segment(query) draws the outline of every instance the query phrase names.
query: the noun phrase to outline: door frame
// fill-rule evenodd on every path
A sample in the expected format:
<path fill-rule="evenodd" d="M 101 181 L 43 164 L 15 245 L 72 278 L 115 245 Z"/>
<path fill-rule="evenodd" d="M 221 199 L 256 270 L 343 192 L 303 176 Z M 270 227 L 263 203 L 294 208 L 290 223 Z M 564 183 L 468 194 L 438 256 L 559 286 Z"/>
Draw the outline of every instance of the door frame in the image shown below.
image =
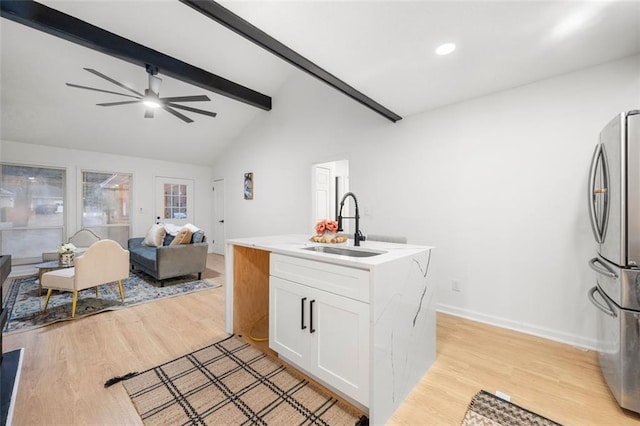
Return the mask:
<path fill-rule="evenodd" d="M 314 229 L 317 219 L 315 216 L 316 212 L 316 168 L 320 167 L 329 169 L 331 173 L 331 181 L 329 185 L 329 191 L 330 209 L 334 211 L 337 217 L 337 210 L 339 201 L 338 197 L 349 191 L 349 159 L 338 160 L 312 164 L 311 171 L 311 193 L 313 194 L 311 198 L 311 229 Z M 330 219 L 337 220 L 336 216 L 323 219 Z"/>
<path fill-rule="evenodd" d="M 224 179 L 216 179 L 213 183 L 212 191 L 214 192 L 213 197 L 213 219 L 212 223 L 213 231 L 212 233 L 213 237 L 212 252 L 216 254 L 223 255 L 225 254 L 225 241 L 226 237 L 225 216 L 225 183 Z"/>

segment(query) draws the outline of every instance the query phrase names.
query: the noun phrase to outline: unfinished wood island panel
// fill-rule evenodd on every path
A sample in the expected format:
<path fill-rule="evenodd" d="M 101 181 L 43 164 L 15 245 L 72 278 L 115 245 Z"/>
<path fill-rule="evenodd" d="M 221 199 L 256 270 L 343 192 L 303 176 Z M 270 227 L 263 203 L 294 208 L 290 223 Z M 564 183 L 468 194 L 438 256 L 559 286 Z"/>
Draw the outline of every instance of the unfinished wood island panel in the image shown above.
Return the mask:
<path fill-rule="evenodd" d="M 233 261 L 233 330 L 234 334 L 249 335 L 252 328 L 268 316 L 269 308 L 269 251 L 240 246 L 234 246 Z"/>

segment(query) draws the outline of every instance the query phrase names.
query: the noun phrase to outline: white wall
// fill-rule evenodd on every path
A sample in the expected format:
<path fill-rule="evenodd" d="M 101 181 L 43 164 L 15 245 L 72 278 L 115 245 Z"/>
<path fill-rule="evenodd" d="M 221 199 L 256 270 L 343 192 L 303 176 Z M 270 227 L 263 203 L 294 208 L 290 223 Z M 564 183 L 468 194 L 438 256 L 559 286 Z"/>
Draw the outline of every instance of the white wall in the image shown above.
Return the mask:
<path fill-rule="evenodd" d="M 587 217 L 586 186 L 588 165 L 601 128 L 618 112 L 640 107 L 640 59 L 636 57 L 551 79 L 445 108 L 405 120 L 392 135 L 412 156 L 387 151 L 384 159 L 377 156 L 380 164 L 392 162 L 392 170 L 402 170 L 399 180 L 421 182 L 416 189 L 422 201 L 401 223 L 410 239 L 439 246 L 434 258 L 434 271 L 439 287 L 438 299 L 443 310 L 571 343 L 593 347 L 595 343 L 595 310 L 586 299 L 586 291 L 596 283 L 585 262 L 593 256 L 595 247 Z M 374 226 L 383 224 L 398 214 L 390 207 L 415 195 L 406 185 L 388 188 L 392 202 L 381 205 L 372 221 Z M 461 280 L 461 293 L 451 291 L 451 279 Z"/>
<path fill-rule="evenodd" d="M 636 56 L 409 117 L 394 125 L 310 77 L 300 73 L 274 97 L 274 110 L 266 117 L 260 117 L 246 133 L 230 147 L 214 167 L 214 177 L 226 179 L 226 224 L 228 238 L 286 233 L 309 233 L 311 164 L 345 158 L 350 159 L 350 189 L 357 195 L 364 213 L 361 224 L 364 233 L 406 235 L 411 243 L 435 245 L 432 274 L 440 310 L 578 345 L 595 347 L 595 310 L 587 300 L 586 292 L 595 282 L 586 262 L 595 252 L 587 217 L 586 190 L 587 168 L 600 130 L 614 114 L 624 110 L 640 108 L 640 57 Z M 242 199 L 242 176 L 249 171 L 254 172 L 254 201 Z M 451 279 L 460 280 L 462 292 L 451 292 Z"/>
<path fill-rule="evenodd" d="M 62 167 L 66 169 L 67 183 L 67 197 L 65 209 L 67 213 L 67 234 L 70 235 L 80 228 L 80 215 L 82 206 L 77 204 L 81 201 L 76 195 L 79 191 L 78 184 L 81 170 L 129 173 L 133 175 L 132 224 L 132 236 L 144 236 L 150 226 L 155 222 L 154 201 L 154 182 L 156 176 L 161 176 L 193 180 L 195 195 L 195 215 L 194 224 L 203 229 L 209 238 L 211 248 L 212 226 L 212 172 L 210 167 L 169 162 L 117 155 L 59 148 L 8 141 L 2 141 L 0 144 L 1 162 L 38 166 Z"/>
<path fill-rule="evenodd" d="M 311 182 L 313 164 L 342 160 L 350 160 L 361 153 L 353 147 L 361 140 L 366 139 L 369 132 L 393 126 L 391 123 L 305 74 L 297 73 L 282 91 L 274 96 L 274 108 L 269 114 L 258 117 L 239 139 L 233 142 L 214 166 L 214 178 L 225 178 L 225 222 L 227 238 L 311 232 L 312 203 Z M 254 172 L 254 200 L 244 200 L 242 190 L 244 172 Z M 350 185 L 358 180 L 357 173 L 350 172 Z"/>

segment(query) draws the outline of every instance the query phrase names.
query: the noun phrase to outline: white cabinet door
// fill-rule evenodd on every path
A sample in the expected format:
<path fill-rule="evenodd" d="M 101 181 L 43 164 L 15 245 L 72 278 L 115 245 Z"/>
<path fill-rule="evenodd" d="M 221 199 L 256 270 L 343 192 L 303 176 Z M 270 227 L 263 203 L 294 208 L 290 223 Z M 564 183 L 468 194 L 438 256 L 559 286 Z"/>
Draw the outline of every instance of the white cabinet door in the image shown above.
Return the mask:
<path fill-rule="evenodd" d="M 269 294 L 269 347 L 285 358 L 303 368 L 307 370 L 308 362 L 309 339 L 308 308 L 308 297 L 305 293 L 307 288 L 295 283 L 271 276 Z"/>
<path fill-rule="evenodd" d="M 270 333 L 269 347 L 280 355 L 312 376 L 368 407 L 369 369 L 369 305 L 365 303 L 303 285 L 276 277 L 270 276 L 270 319 L 269 323 Z"/>
<path fill-rule="evenodd" d="M 314 289 L 310 294 L 310 314 L 309 331 L 311 338 L 309 372 L 313 375 L 364 405 L 368 407 L 369 381 L 369 308 L 368 304 Z"/>

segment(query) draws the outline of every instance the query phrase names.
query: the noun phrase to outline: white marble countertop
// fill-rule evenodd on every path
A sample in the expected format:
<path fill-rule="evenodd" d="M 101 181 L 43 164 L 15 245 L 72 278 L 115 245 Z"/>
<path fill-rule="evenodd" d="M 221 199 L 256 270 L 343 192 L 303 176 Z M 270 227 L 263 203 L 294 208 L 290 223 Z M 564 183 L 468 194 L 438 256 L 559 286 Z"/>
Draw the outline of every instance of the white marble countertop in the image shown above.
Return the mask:
<path fill-rule="evenodd" d="M 371 241 L 362 241 L 359 247 L 354 247 L 351 239 L 344 243 L 330 244 L 317 243 L 310 241 L 310 235 L 292 234 L 290 235 L 283 235 L 230 239 L 226 240 L 226 244 L 249 247 L 272 252 L 329 263 L 342 265 L 369 270 L 378 265 L 407 256 L 413 255 L 425 250 L 434 248 L 427 246 Z M 355 257 L 317 252 L 303 249 L 312 246 L 347 247 L 354 250 L 370 250 L 384 253 L 368 257 Z"/>

